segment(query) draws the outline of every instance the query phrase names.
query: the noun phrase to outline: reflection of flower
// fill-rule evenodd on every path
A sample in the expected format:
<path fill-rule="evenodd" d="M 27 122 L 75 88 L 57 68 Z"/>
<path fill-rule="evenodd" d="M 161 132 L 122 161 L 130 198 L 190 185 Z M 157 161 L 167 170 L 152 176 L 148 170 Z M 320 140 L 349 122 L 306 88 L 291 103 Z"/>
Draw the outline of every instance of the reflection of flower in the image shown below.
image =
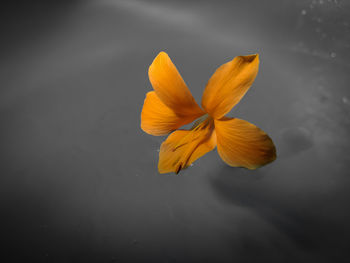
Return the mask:
<path fill-rule="evenodd" d="M 141 115 L 141 128 L 146 132 L 154 136 L 165 135 L 175 130 L 162 144 L 160 150 L 158 168 L 160 173 L 173 172 L 177 173 L 217 146 L 219 155 L 228 165 L 233 166 L 245 167 L 249 169 L 255 169 L 276 159 L 276 152 L 274 144 L 267 134 L 251 123 L 237 118 L 229 118 L 224 116 L 238 103 L 248 90 L 253 82 L 258 72 L 259 59 L 258 55 L 238 56 L 231 61 L 219 67 L 207 83 L 202 99 L 203 110 L 199 107 L 173 63 L 165 52 L 160 52 L 149 68 L 149 79 L 155 91 L 147 92 Z M 198 119 L 190 130 L 176 130 L 182 126 Z"/>

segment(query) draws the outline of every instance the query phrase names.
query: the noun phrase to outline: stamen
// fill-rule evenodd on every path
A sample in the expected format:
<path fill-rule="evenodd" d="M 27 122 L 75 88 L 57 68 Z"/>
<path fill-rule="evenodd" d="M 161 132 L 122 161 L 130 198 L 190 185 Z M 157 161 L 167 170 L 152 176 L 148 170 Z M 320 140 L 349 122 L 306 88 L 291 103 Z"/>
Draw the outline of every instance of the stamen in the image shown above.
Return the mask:
<path fill-rule="evenodd" d="M 207 119 L 209 115 L 207 114 L 205 114 L 202 116 L 198 119 L 197 119 L 193 125 L 190 130 L 191 130 L 198 126 L 199 124 Z"/>
<path fill-rule="evenodd" d="M 177 167 L 175 171 L 175 172 L 177 175 L 180 171 L 182 167 L 182 163 L 180 161 L 180 163 Z"/>
<path fill-rule="evenodd" d="M 177 175 L 182 168 L 186 168 L 191 157 L 195 150 L 199 147 L 201 143 L 208 139 L 208 136 L 211 136 L 211 134 L 213 127 L 208 127 L 212 121 L 211 117 L 206 116 L 206 118 L 199 123 L 185 136 L 184 136 L 174 148 L 173 151 L 175 151 L 180 147 L 187 145 L 185 150 L 181 155 L 181 156 L 174 164 L 175 166 L 178 161 L 178 165 L 175 170 L 175 171 Z M 189 138 L 189 136 L 194 136 L 196 134 L 196 138 Z M 207 131 L 200 132 L 196 132 L 200 130 L 205 130 Z"/>
<path fill-rule="evenodd" d="M 194 136 L 194 132 L 199 130 L 202 129 L 206 128 L 209 123 L 211 118 L 210 118 L 208 114 L 206 114 L 204 115 L 196 121 L 190 130 L 190 132 L 179 141 L 176 145 L 172 151 L 174 152 L 175 151 L 179 148 L 185 145 L 190 141 L 190 142 L 198 139 L 200 136 L 187 140 L 189 136 Z"/>

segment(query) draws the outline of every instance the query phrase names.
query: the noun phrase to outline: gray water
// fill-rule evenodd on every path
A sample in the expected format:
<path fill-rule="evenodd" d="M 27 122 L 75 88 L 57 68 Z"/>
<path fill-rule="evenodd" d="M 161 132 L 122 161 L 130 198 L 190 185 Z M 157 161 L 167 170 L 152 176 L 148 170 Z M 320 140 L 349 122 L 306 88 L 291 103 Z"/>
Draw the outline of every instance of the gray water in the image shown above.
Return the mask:
<path fill-rule="evenodd" d="M 342 0 L 295 1 L 291 0 L 255 1 L 184 1 L 98 0 L 48 3 L 44 1 L 21 1 L 3 6 L 1 11 L 0 82 L 1 159 L 0 174 L 3 237 L 11 262 L 321 262 L 348 262 L 350 235 L 349 214 L 350 122 L 350 2 Z M 147 76 L 148 67 L 156 55 L 162 50 L 167 52 L 181 73 L 198 103 L 206 83 L 217 67 L 239 55 L 259 53 L 261 62 L 259 74 L 251 89 L 229 115 L 252 122 L 268 133 L 276 144 L 278 157 L 275 162 L 255 171 L 229 167 L 222 162 L 215 149 L 178 174 L 159 175 L 157 171 L 158 149 L 166 137 L 155 137 L 145 134 L 140 128 L 140 114 L 145 94 L 152 89 Z"/>

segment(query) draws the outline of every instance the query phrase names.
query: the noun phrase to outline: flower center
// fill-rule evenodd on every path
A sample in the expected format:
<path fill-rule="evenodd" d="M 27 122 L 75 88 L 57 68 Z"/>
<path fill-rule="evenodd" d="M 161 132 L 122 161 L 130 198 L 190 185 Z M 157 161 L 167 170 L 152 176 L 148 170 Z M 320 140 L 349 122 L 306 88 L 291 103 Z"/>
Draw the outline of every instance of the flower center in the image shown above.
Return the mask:
<path fill-rule="evenodd" d="M 182 147 L 186 147 L 180 158 L 175 161 L 174 165 L 176 165 L 176 174 L 183 168 L 187 167 L 190 159 L 192 155 L 199 145 L 207 140 L 211 135 L 214 128 L 212 117 L 210 117 L 207 113 L 197 120 L 189 131 L 187 135 L 182 138 L 174 147 L 172 150 L 174 152 Z"/>

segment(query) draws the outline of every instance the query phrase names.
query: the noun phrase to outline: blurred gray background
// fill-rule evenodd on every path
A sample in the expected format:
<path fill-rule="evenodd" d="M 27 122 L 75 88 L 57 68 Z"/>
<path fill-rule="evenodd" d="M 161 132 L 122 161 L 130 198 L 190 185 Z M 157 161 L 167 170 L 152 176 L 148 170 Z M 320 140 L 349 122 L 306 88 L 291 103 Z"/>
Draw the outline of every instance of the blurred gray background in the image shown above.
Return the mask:
<path fill-rule="evenodd" d="M 0 168 L 2 236 L 9 262 L 319 262 L 349 262 L 350 224 L 349 202 L 350 134 L 350 2 L 343 0 L 200 1 L 140 0 L 93 0 L 87 1 L 16 1 L 1 4 L 0 81 L 1 164 Z M 272 137 L 277 147 L 278 157 L 275 162 L 256 171 L 227 167 L 214 149 L 178 175 L 161 175 L 157 173 L 158 150 L 165 137 L 155 137 L 145 134 L 140 128 L 140 115 L 145 94 L 152 89 L 147 76 L 148 67 L 156 55 L 162 50 L 168 52 L 199 103 L 206 83 L 216 68 L 234 57 L 258 52 L 261 58 L 260 71 L 255 83 L 240 103 L 230 114 L 256 124 Z"/>

